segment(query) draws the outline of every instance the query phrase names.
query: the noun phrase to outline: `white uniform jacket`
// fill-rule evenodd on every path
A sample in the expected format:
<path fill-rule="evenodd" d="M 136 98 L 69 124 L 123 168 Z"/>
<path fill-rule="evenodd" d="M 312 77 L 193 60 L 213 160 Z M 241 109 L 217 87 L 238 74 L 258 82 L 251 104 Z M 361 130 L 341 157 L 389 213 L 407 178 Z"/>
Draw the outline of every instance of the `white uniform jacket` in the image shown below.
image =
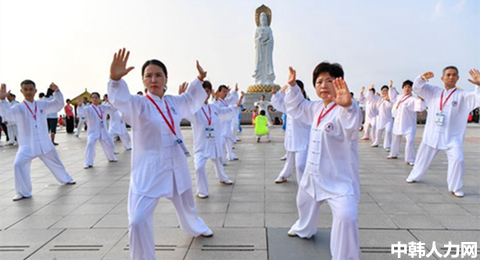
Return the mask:
<path fill-rule="evenodd" d="M 133 143 L 134 148 L 132 155 L 130 188 L 134 193 L 155 198 L 162 197 L 173 198 L 173 189 L 175 184 L 179 195 L 193 187 L 186 157 L 179 145 L 176 138 L 154 104 L 145 96 L 131 95 L 125 80 L 114 81 L 110 80 L 108 84 L 108 94 L 111 102 L 122 114 L 122 118 L 132 127 Z M 202 86 L 202 82 L 196 78 L 190 85 L 186 92 L 178 96 L 167 95 L 162 98 L 152 95 L 150 96 L 170 122 L 170 118 L 165 103 L 167 103 L 174 122 L 174 129 L 178 137 L 183 139 L 180 127 L 181 119 L 197 112 L 204 102 L 207 96 Z"/>
<path fill-rule="evenodd" d="M 451 147 L 459 147 L 463 146 L 463 141 L 466 129 L 468 114 L 474 109 L 480 106 L 480 87 L 473 91 L 464 91 L 459 89 L 453 88 L 447 91 L 446 89 L 427 84 L 419 75 L 415 80 L 413 86 L 413 90 L 416 94 L 421 96 L 427 102 L 428 114 L 422 141 L 431 147 L 438 149 L 445 149 Z M 443 92 L 443 103 L 447 98 L 455 90 L 443 107 L 443 116 L 444 114 L 443 124 L 440 126 L 435 123 L 437 115 L 440 111 L 440 103 Z"/>
<path fill-rule="evenodd" d="M 232 105 L 237 105 L 239 97 L 238 98 L 238 94 L 236 91 L 232 90 L 227 97 L 223 100 L 219 99 L 214 102 L 215 106 L 216 105 L 220 108 L 226 108 Z M 231 120 L 226 121 L 220 125 L 222 125 L 222 135 L 223 137 L 227 137 L 234 141 L 236 141 L 235 133 L 236 132 L 232 131 L 232 126 L 234 118 L 233 117 L 229 119 Z M 235 124 L 234 129 L 236 129 L 236 125 Z"/>
<path fill-rule="evenodd" d="M 125 123 L 121 118 L 120 113 L 115 108 L 115 112 L 111 113 L 109 113 L 110 119 L 109 129 L 109 133 L 120 135 L 128 133 L 126 127 Z"/>
<path fill-rule="evenodd" d="M 378 111 L 376 128 L 379 129 L 384 129 L 393 119 L 391 109 L 392 111 L 392 103 L 389 101 L 381 97 L 374 95 L 370 90 L 365 98 L 374 104 L 375 104 L 376 108 Z"/>
<path fill-rule="evenodd" d="M 389 89 L 389 96 L 392 103 L 392 116 L 395 118 L 393 128 L 393 134 L 398 135 L 405 135 L 416 131 L 417 119 L 417 112 L 425 111 L 425 102 L 424 102 L 418 98 L 413 96 L 412 93 L 408 95 L 399 95 L 394 87 Z"/>
<path fill-rule="evenodd" d="M 221 108 L 214 104 L 205 104 L 194 114 L 186 117 L 192 124 L 194 139 L 194 151 L 195 155 L 200 154 L 205 158 L 215 159 L 217 156 L 221 156 L 223 151 L 221 138 L 222 122 L 230 120 L 237 115 L 237 105 L 231 106 L 225 108 Z M 211 123 L 209 126 L 209 121 L 206 117 L 211 118 Z"/>
<path fill-rule="evenodd" d="M 285 104 L 287 108 L 287 113 L 292 115 L 295 119 L 311 125 L 311 129 L 306 168 L 299 186 L 318 201 L 338 197 L 349 195 L 354 196 L 358 201 L 360 197 L 359 169 L 358 160 L 358 151 L 356 143 L 358 139 L 358 129 L 360 126 L 361 113 L 359 108 L 353 99 L 352 104 L 349 108 L 344 108 L 337 105 L 327 114 L 323 118 L 317 128 L 317 122 L 321 113 L 329 110 L 335 103 L 330 103 L 325 109 L 323 101 L 318 101 L 312 102 L 304 99 L 298 86 L 288 88 L 285 99 Z"/>
<path fill-rule="evenodd" d="M 287 111 L 285 104 L 285 91 L 281 91 L 272 96 L 271 101 L 271 105 L 277 110 L 284 113 L 287 113 L 287 119 L 285 133 L 285 139 L 284 143 L 286 151 L 295 152 L 305 150 L 308 148 L 309 136 L 310 136 L 311 122 L 306 124 L 299 120 L 293 118 Z"/>
<path fill-rule="evenodd" d="M 367 119 L 371 120 L 375 118 L 378 114 L 378 110 L 376 106 L 376 100 L 374 101 L 371 100 L 373 99 L 368 99 L 363 95 L 365 94 L 361 93 L 358 99 L 359 102 L 365 105 L 365 117 L 366 121 Z M 373 94 L 369 89 L 367 95 L 368 96 L 369 94 L 375 97 L 377 97 L 377 96 Z"/>
<path fill-rule="evenodd" d="M 107 125 L 107 114 L 112 114 L 116 109 L 107 104 L 102 104 L 97 106 L 93 104 L 88 106 L 79 106 L 77 109 L 78 116 L 79 115 L 86 118 L 88 127 L 87 130 L 88 136 L 91 138 L 102 140 L 109 138 L 113 138 L 108 134 Z"/>
<path fill-rule="evenodd" d="M 27 101 L 11 106 L 10 105 L 7 100 L 0 100 L 0 114 L 4 115 L 8 118 L 10 118 L 16 122 L 18 129 L 18 140 L 19 148 L 18 153 L 27 154 L 31 156 L 37 156 L 41 154 L 45 154 L 54 149 L 53 143 L 49 137 L 46 116 L 50 113 L 57 112 L 62 109 L 64 105 L 62 92 L 58 91 L 53 93 L 53 100 L 37 100 L 32 103 Z M 34 118 L 33 114 L 36 114 L 36 121 Z M 30 111 L 28 108 L 26 104 L 28 104 Z"/>

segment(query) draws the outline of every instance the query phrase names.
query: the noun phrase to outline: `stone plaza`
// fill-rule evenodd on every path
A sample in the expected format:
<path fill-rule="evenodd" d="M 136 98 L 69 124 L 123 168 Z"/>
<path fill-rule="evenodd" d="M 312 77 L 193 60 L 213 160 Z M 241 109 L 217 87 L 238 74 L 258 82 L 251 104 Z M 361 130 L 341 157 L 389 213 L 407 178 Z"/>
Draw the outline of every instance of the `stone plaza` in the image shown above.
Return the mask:
<path fill-rule="evenodd" d="M 131 151 L 126 151 L 120 142 L 115 142 L 118 162 L 109 164 L 98 144 L 94 169 L 83 169 L 86 133 L 77 138 L 60 130 L 56 140 L 60 145 L 56 147 L 63 162 L 77 184 L 67 186 L 58 184 L 53 176 L 38 158 L 31 165 L 33 188 L 32 198 L 13 203 L 14 189 L 13 162 L 18 146 L 0 147 L 0 260 L 29 259 L 82 259 L 86 260 L 109 259 L 129 259 L 127 207 Z M 256 142 L 252 127 L 245 125 L 234 150 L 240 161 L 229 162 L 225 168 L 227 175 L 235 182 L 232 186 L 223 185 L 216 181 L 212 163 L 207 163 L 210 186 L 210 198 L 202 200 L 195 197 L 197 211 L 214 233 L 212 238 L 190 237 L 180 230 L 173 204 L 166 199 L 161 199 L 155 214 L 156 255 L 158 259 L 212 260 L 217 259 L 239 260 L 244 259 L 267 260 L 330 259 L 329 240 L 332 217 L 328 204 L 322 205 L 317 234 L 309 239 L 287 237 L 286 232 L 298 217 L 295 199 L 298 186 L 294 177 L 284 184 L 273 183 L 285 163 L 279 160 L 285 153 L 283 142 L 285 133 L 278 127 L 272 129 L 272 142 Z M 456 198 L 449 193 L 446 186 L 447 162 L 445 154 L 439 151 L 423 182 L 408 185 L 405 180 L 411 169 L 403 160 L 403 146 L 398 160 L 386 160 L 387 154 L 383 148 L 371 148 L 369 141 L 359 141 L 360 175 L 362 196 L 359 205 L 360 259 L 371 260 L 398 259 L 398 254 L 392 254 L 392 244 L 403 244 L 423 242 L 427 253 L 435 246 L 439 254 L 446 255 L 448 260 L 461 250 L 448 251 L 447 243 L 459 245 L 463 242 L 480 242 L 480 166 L 480 125 L 468 124 L 464 145 L 466 172 L 463 179 L 465 198 Z M 193 143 L 190 126 L 182 130 L 190 151 Z M 419 125 L 415 141 L 418 148 L 423 132 L 423 125 Z M 190 157 L 189 162 L 192 179 L 194 178 L 194 163 Z M 403 254 L 400 259 L 419 259 Z M 437 255 L 427 259 L 441 259 Z M 467 256 L 463 259 L 472 259 L 476 257 Z"/>

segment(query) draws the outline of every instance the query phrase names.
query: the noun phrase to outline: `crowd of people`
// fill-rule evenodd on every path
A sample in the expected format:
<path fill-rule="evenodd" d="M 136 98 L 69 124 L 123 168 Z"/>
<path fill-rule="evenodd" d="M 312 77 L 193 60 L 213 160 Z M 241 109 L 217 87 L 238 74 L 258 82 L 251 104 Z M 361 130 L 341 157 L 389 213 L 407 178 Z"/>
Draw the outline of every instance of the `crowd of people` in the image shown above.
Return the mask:
<path fill-rule="evenodd" d="M 21 103 L 15 102 L 15 97 L 3 83 L 0 89 L 0 114 L 8 123 L 9 143 L 18 142 L 18 151 L 14 161 L 15 183 L 14 201 L 30 198 L 32 194 L 30 175 L 30 162 L 38 156 L 61 184 L 72 185 L 76 183 L 63 166 L 54 146 L 58 111 L 64 108 L 66 131 L 79 137 L 86 122 L 87 136 L 84 169 L 94 167 L 95 143 L 99 141 L 109 162 L 117 162 L 114 152 L 114 134 L 121 140 L 126 150 L 131 152 L 131 171 L 128 206 L 130 253 L 132 259 L 155 259 L 153 215 L 160 198 L 165 197 L 173 203 L 182 229 L 191 236 L 211 237 L 214 233 L 197 214 L 194 198 L 209 199 L 209 186 L 205 164 L 209 160 L 213 163 L 217 180 L 224 185 L 233 185 L 223 167 L 228 161 L 239 160 L 232 150 L 238 140 L 239 110 L 243 102 L 244 92 L 239 93 L 238 85 L 233 89 L 221 84 L 215 92 L 211 82 L 205 80 L 207 73 L 197 60 L 196 65 L 198 76 L 189 83 L 180 84 L 178 95 L 167 95 L 168 70 L 164 63 L 155 59 L 146 61 L 140 70 L 145 93 L 130 94 L 128 85 L 122 78 L 135 68 L 127 66 L 130 53 L 122 48 L 113 57 L 107 91 L 102 100 L 99 92 L 93 92 L 89 98 L 78 98 L 76 113 L 68 98 L 66 106 L 58 86 L 52 82 L 46 95 L 35 101 L 37 89 L 34 81 L 26 80 L 19 84 L 25 100 Z M 344 80 L 344 71 L 340 64 L 323 62 L 314 67 L 312 83 L 320 100 L 311 102 L 306 96 L 304 83 L 296 78 L 296 71 L 291 67 L 287 84 L 278 91 L 273 87 L 271 101 L 265 101 L 265 97 L 256 103 L 259 109 L 255 122 L 255 138 L 258 143 L 263 135 L 270 141 L 271 119 L 268 112 L 268 105 L 285 114 L 285 165 L 274 182 L 280 185 L 295 173 L 299 185 L 296 199 L 299 218 L 287 232 L 287 236 L 309 238 L 315 234 L 321 205 L 326 202 L 331 206 L 333 218 L 330 242 L 332 259 L 359 259 L 358 210 L 360 191 L 358 140 L 370 140 L 372 147 L 379 147 L 383 136 L 383 147 L 389 154 L 386 159 L 397 159 L 402 138 L 406 138 L 405 161 L 414 167 L 405 182 L 414 183 L 422 180 L 432 160 L 439 150 L 445 151 L 448 158 L 447 184 L 449 192 L 460 198 L 464 196 L 462 179 L 465 169 L 462 146 L 469 113 L 480 105 L 480 72 L 476 69 L 470 70 L 470 82 L 478 86 L 474 92 L 457 89 L 458 69 L 452 66 L 446 67 L 442 73 L 443 87 L 432 86 L 427 82 L 435 75 L 431 72 L 422 73 L 413 81 L 407 80 L 402 83 L 402 93 L 398 93 L 392 82 L 381 88 L 381 93 L 377 94 L 373 84 L 366 93 L 363 87 L 357 103 Z M 187 160 L 192 155 L 185 144 L 180 125 L 182 119 L 190 120 L 194 140 L 193 157 L 195 165 L 196 189 L 194 193 Z M 418 111 L 428 110 L 424 135 L 416 155 L 414 142 Z M 73 129 L 77 115 L 79 119 L 76 134 Z M 364 119 L 359 102 L 366 108 Z M 131 128 L 132 140 L 126 128 L 127 123 Z M 359 131 L 363 128 L 364 136 L 359 139 Z"/>

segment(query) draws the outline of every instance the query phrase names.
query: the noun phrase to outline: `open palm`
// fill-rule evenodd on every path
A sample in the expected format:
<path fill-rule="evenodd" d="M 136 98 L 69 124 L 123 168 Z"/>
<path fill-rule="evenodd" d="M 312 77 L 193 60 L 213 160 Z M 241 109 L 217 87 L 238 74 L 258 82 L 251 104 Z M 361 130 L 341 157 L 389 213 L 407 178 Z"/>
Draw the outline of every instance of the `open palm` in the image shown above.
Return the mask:
<path fill-rule="evenodd" d="M 344 78 L 336 78 L 333 82 L 336 92 L 336 97 L 332 99 L 335 103 L 343 107 L 347 107 L 351 106 L 352 102 L 350 92 L 346 83 L 343 79 Z"/>
<path fill-rule="evenodd" d="M 134 67 L 128 67 L 127 69 L 127 63 L 129 56 L 130 52 L 123 48 L 124 49 L 120 49 L 116 54 L 115 52 L 113 60 L 110 69 L 110 78 L 114 80 L 118 80 L 129 73 L 130 71 L 134 69 Z"/>

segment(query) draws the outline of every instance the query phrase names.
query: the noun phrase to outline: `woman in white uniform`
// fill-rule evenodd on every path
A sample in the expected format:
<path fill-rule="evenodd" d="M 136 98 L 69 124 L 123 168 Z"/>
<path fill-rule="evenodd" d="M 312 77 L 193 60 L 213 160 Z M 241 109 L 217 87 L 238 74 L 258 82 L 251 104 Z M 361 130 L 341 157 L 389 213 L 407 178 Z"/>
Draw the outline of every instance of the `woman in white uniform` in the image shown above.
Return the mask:
<path fill-rule="evenodd" d="M 298 182 L 299 184 L 305 168 L 308 148 L 308 146 L 311 124 L 306 124 L 293 118 L 287 111 L 284 100 L 285 98 L 285 91 L 276 92 L 276 88 L 272 88 L 272 92 L 271 105 L 277 110 L 287 114 L 284 145 L 286 150 L 286 161 L 284 167 L 275 181 L 278 184 L 286 182 L 288 178 L 290 178 L 293 172 L 295 165 L 297 183 Z M 297 85 L 301 88 L 302 95 L 306 98 L 303 81 L 296 80 Z"/>
<path fill-rule="evenodd" d="M 131 144 L 131 139 L 126 127 L 125 123 L 121 118 L 121 116 L 117 109 L 114 108 L 114 112 L 109 114 L 110 120 L 108 133 L 113 137 L 117 135 L 123 144 L 126 150 L 130 150 L 132 149 Z M 107 94 L 105 94 L 104 97 L 104 101 L 111 106 Z"/>
<path fill-rule="evenodd" d="M 198 198 L 204 199 L 209 197 L 207 173 L 205 167 L 208 158 L 213 162 L 217 179 L 223 184 L 228 185 L 232 185 L 233 181 L 227 176 L 224 170 L 222 160 L 222 142 L 221 138 L 222 130 L 221 124 L 237 116 L 237 106 L 243 99 L 243 92 L 237 105 L 227 107 L 222 108 L 210 103 L 209 105 L 208 100 L 212 92 L 212 84 L 208 81 L 203 81 L 203 87 L 208 96 L 200 110 L 194 114 L 186 118 L 191 122 L 193 131 L 194 143 L 194 158 L 195 166 L 196 188 L 196 194 Z"/>
<path fill-rule="evenodd" d="M 108 92 L 111 102 L 122 114 L 125 121 L 132 127 L 133 143 L 130 185 L 128 203 L 130 254 L 132 259 L 155 259 L 155 249 L 153 225 L 153 214 L 160 198 L 165 197 L 172 201 L 176 210 L 181 229 L 192 236 L 210 236 L 214 234 L 197 214 L 192 191 L 192 184 L 187 159 L 188 151 L 182 140 L 183 138 L 180 128 L 180 120 L 193 114 L 200 109 L 207 96 L 202 87 L 202 81 L 207 74 L 197 62 L 197 67 L 199 75 L 190 85 L 186 92 L 178 96 L 164 95 L 168 78 L 167 70 L 164 64 L 157 60 L 149 60 L 142 66 L 142 77 L 144 86 L 149 90 L 146 96 L 131 95 L 126 82 L 121 78 L 131 71 L 134 67 L 127 67 L 129 53 L 124 48 L 114 55 L 110 71 L 110 80 L 108 84 Z"/>
<path fill-rule="evenodd" d="M 393 120 L 392 113 L 392 103 L 388 94 L 389 90 L 392 86 L 393 82 L 391 80 L 389 86 L 384 85 L 381 89 L 381 97 L 371 95 L 371 90 L 367 95 L 367 99 L 376 100 L 376 104 L 378 112 L 376 126 L 376 130 L 375 139 L 371 147 L 378 147 L 380 143 L 384 131 L 385 129 L 385 136 L 383 144 L 383 148 L 388 152 L 390 152 L 392 135 Z"/>
<path fill-rule="evenodd" d="M 358 132 L 361 122 L 361 113 L 359 108 L 352 98 L 343 77 L 343 70 L 339 64 L 331 64 L 327 62 L 322 62 L 314 69 L 313 80 L 317 94 L 322 100 L 313 102 L 306 101 L 295 82 L 296 72 L 291 68 L 286 94 L 285 101 L 288 113 L 298 120 L 312 125 L 310 135 L 306 168 L 300 182 L 297 197 L 297 207 L 300 217 L 288 232 L 288 236 L 298 236 L 302 238 L 309 238 L 317 232 L 317 222 L 319 215 L 319 208 L 325 201 L 329 204 L 333 215 L 330 248 L 333 260 L 346 260 L 359 259 L 358 212 L 358 202 L 360 198 L 357 143 L 358 137 Z"/>
<path fill-rule="evenodd" d="M 97 141 L 99 141 L 109 162 L 116 162 L 117 160 L 114 154 L 114 145 L 112 136 L 107 132 L 107 122 L 106 118 L 108 113 L 112 113 L 116 110 L 108 104 L 100 104 L 101 101 L 99 93 L 93 92 L 90 97 L 92 104 L 89 106 L 80 106 L 76 109 L 79 115 L 87 118 L 87 135 L 88 133 L 87 145 L 85 155 L 84 167 L 85 169 L 93 167 L 96 152 L 95 145 Z M 77 98 L 77 103 L 81 103 L 81 98 Z"/>

